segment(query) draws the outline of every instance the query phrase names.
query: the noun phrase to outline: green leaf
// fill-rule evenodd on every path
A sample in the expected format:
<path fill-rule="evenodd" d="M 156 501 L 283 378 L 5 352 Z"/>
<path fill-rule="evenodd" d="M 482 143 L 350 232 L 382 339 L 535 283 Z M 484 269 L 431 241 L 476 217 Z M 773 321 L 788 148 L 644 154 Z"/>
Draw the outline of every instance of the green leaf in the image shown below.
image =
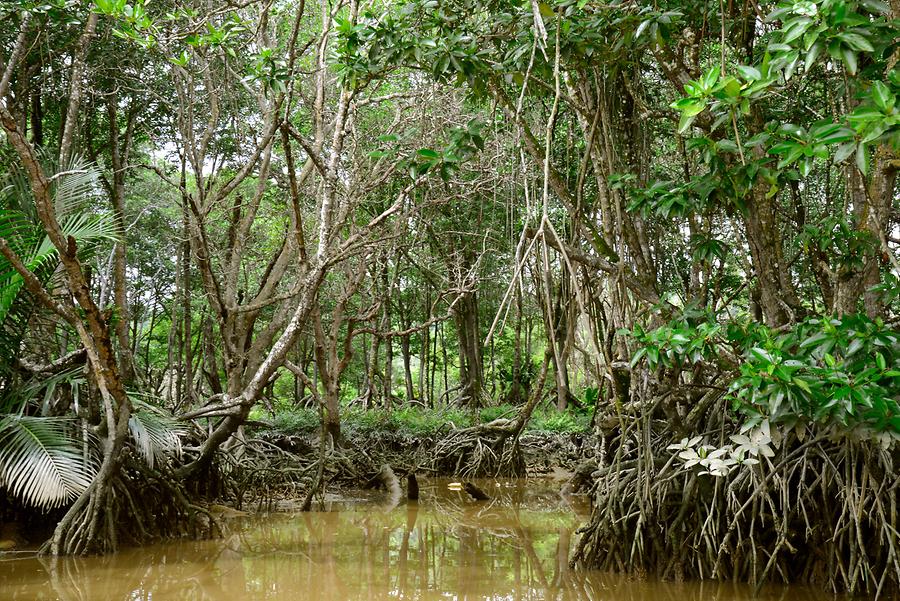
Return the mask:
<path fill-rule="evenodd" d="M 847 143 L 839 145 L 835 153 L 833 159 L 834 163 L 841 163 L 847 159 L 856 149 L 855 143 Z"/>
<path fill-rule="evenodd" d="M 851 75 L 855 75 L 857 71 L 857 57 L 856 52 L 842 45 L 841 50 L 841 56 L 847 70 Z"/>
<path fill-rule="evenodd" d="M 859 170 L 863 175 L 867 175 L 868 171 L 869 164 L 867 148 L 864 144 L 860 144 L 857 148 L 856 155 L 856 165 Z"/>
<path fill-rule="evenodd" d="M 686 105 L 681 109 L 684 114 L 690 117 L 692 117 L 700 113 L 705 109 L 707 105 L 706 101 L 695 101 L 691 103 Z"/>
<path fill-rule="evenodd" d="M 440 159 L 441 155 L 437 152 L 431 149 L 426 148 L 422 148 L 417 150 L 418 155 L 428 159 Z"/>
<path fill-rule="evenodd" d="M 87 489 L 96 474 L 96 466 L 89 457 L 86 461 L 82 454 L 80 441 L 69 434 L 75 423 L 73 419 L 61 418 L 18 416 L 8 416 L 0 421 L 0 478 L 9 493 L 31 505 L 44 509 L 54 508 L 71 501 Z"/>
<path fill-rule="evenodd" d="M 113 0 L 95 0 L 95 7 L 99 13 L 108 15 L 113 13 L 115 9 L 115 4 Z"/>
<path fill-rule="evenodd" d="M 702 84 L 704 88 L 708 91 L 712 89 L 715 85 L 719 78 L 720 70 L 718 66 L 714 66 L 705 73 L 702 79 Z"/>
<path fill-rule="evenodd" d="M 886 15 L 890 13 L 890 6 L 886 3 L 879 0 L 860 0 L 860 5 L 870 12 L 876 14 Z"/>
<path fill-rule="evenodd" d="M 784 76 L 785 80 L 789 80 L 794 74 L 799 61 L 799 50 L 795 50 L 786 57 L 788 61 L 784 69 Z"/>
<path fill-rule="evenodd" d="M 679 121 L 677 129 L 677 134 L 683 134 L 690 126 L 696 117 L 696 115 L 690 115 L 686 113 L 683 113 Z"/>
<path fill-rule="evenodd" d="M 187 434 L 187 430 L 184 424 L 167 415 L 157 408 L 136 398 L 132 398 L 135 409 L 129 420 L 129 431 L 136 448 L 151 469 L 156 462 L 160 461 L 168 455 L 180 456 L 182 451 L 181 437 Z"/>
<path fill-rule="evenodd" d="M 741 85 L 739 81 L 733 78 L 729 78 L 723 89 L 729 98 L 739 98 L 741 90 Z"/>
<path fill-rule="evenodd" d="M 783 34 L 782 43 L 789 44 L 800 37 L 805 33 L 812 21 L 812 20 L 806 17 L 799 17 L 786 22 Z"/>
<path fill-rule="evenodd" d="M 774 359 L 770 353 L 764 349 L 758 347 L 754 347 L 749 350 L 751 356 L 756 359 L 763 362 L 768 363 L 774 363 Z"/>
<path fill-rule="evenodd" d="M 812 392 L 811 388 L 809 384 L 805 379 L 799 378 L 793 378 L 792 382 L 798 387 L 808 394 Z"/>
<path fill-rule="evenodd" d="M 782 123 L 779 128 L 779 132 L 780 131 L 798 139 L 802 139 L 805 138 L 805 130 L 801 127 L 795 124 L 791 123 Z"/>
<path fill-rule="evenodd" d="M 836 37 L 844 42 L 849 47 L 856 51 L 874 52 L 874 48 L 870 42 L 866 38 L 859 34 L 850 32 L 841 32 Z"/>
<path fill-rule="evenodd" d="M 826 123 L 813 127 L 810 131 L 810 137 L 820 144 L 835 144 L 853 140 L 855 136 L 855 131 L 849 128 L 843 127 L 838 124 L 830 123 Z"/>
<path fill-rule="evenodd" d="M 813 166 L 813 161 L 810 157 L 799 163 L 801 176 L 805 178 L 809 175 L 812 170 Z"/>
<path fill-rule="evenodd" d="M 737 153 L 738 149 L 737 145 L 733 140 L 724 139 L 719 141 L 716 145 L 718 150 L 728 152 Z"/>
<path fill-rule="evenodd" d="M 871 94 L 874 102 L 883 113 L 889 113 L 893 108 L 896 100 L 895 96 L 890 90 L 887 85 L 880 81 L 875 81 L 872 86 Z"/>
<path fill-rule="evenodd" d="M 854 110 L 848 117 L 848 121 L 858 129 L 869 122 L 876 122 L 880 121 L 884 118 L 884 114 L 870 106 L 861 106 Z"/>
<path fill-rule="evenodd" d="M 761 79 L 762 75 L 758 69 L 754 67 L 745 65 L 737 65 L 737 70 L 743 79 L 750 81 L 755 81 Z"/>
<path fill-rule="evenodd" d="M 861 139 L 861 144 L 867 144 L 877 139 L 883 135 L 887 128 L 887 124 L 883 122 L 876 122 L 871 128 L 865 136 Z"/>
<path fill-rule="evenodd" d="M 635 353 L 630 362 L 630 365 L 633 369 L 637 365 L 647 352 L 647 347 L 642 347 Z"/>
<path fill-rule="evenodd" d="M 824 45 L 821 41 L 817 41 L 808 49 L 804 60 L 805 70 L 808 72 L 811 68 L 824 48 Z"/>
<path fill-rule="evenodd" d="M 769 150 L 770 153 L 779 155 L 786 154 L 794 150 L 800 146 L 800 144 L 793 140 L 786 140 L 772 146 Z"/>

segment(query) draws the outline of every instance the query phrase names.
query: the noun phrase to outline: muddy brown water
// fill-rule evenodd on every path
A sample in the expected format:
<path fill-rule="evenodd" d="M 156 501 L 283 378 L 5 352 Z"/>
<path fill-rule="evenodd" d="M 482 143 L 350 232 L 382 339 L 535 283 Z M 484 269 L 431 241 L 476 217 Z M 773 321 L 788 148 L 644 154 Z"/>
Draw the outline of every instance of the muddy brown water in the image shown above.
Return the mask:
<path fill-rule="evenodd" d="M 52 569 L 48 561 L 24 554 L 0 554 L 0 600 L 156 601 L 317 600 L 451 600 L 742 601 L 754 598 L 749 587 L 725 583 L 676 583 L 641 580 L 599 572 L 570 570 L 567 566 L 577 529 L 587 518 L 588 507 L 584 498 L 562 499 L 558 482 L 543 480 L 476 481 L 494 500 L 477 503 L 445 479 L 422 480 L 419 503 L 400 502 L 396 506 L 381 492 L 328 501 L 325 510 L 302 514 L 288 511 L 231 519 L 227 537 L 216 540 L 174 542 L 121 551 L 113 556 L 63 559 Z M 797 587 L 770 587 L 755 598 L 760 600 L 811 601 L 826 598 L 821 592 Z"/>

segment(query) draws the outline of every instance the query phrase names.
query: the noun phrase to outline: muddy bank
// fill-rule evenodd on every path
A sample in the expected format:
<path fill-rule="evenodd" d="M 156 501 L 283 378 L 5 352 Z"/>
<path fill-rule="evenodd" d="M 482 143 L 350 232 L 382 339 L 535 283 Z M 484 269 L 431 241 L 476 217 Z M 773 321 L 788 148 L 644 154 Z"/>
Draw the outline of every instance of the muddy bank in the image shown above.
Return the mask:
<path fill-rule="evenodd" d="M 389 465 L 400 474 L 415 472 L 436 476 L 454 476 L 465 475 L 465 469 L 470 458 L 463 453 L 449 461 L 438 456 L 442 446 L 452 442 L 458 430 L 451 430 L 437 434 L 415 434 L 386 430 L 346 432 L 339 449 L 329 447 L 326 452 L 331 455 L 343 455 L 345 460 L 358 463 L 360 467 L 372 466 L 375 471 L 385 464 Z M 518 446 L 525 469 L 525 475 L 532 476 L 573 473 L 583 464 L 594 457 L 597 451 L 597 437 L 587 433 L 526 431 L 516 441 L 504 440 L 504 446 Z M 292 434 L 268 430 L 257 433 L 258 439 L 285 452 L 308 460 L 318 456 L 320 449 L 319 434 L 309 433 Z M 479 477 L 497 474 L 478 473 Z"/>

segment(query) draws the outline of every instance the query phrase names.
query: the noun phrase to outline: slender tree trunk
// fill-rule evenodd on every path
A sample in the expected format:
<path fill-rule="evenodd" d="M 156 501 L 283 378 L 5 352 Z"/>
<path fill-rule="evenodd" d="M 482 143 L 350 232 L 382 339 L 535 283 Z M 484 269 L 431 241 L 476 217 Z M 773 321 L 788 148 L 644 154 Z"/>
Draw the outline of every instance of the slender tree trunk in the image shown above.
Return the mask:
<path fill-rule="evenodd" d="M 438 345 L 442 323 L 435 326 L 433 335 L 432 336 L 432 349 L 430 354 L 431 360 L 431 368 L 429 380 L 429 391 L 430 403 L 433 408 L 437 406 L 438 402 L 436 395 L 437 372 L 438 366 Z"/>
<path fill-rule="evenodd" d="M 376 382 L 378 370 L 378 360 L 380 344 L 380 337 L 376 334 L 372 334 L 372 337 L 364 356 L 366 368 L 365 380 L 364 403 L 364 409 L 369 410 L 374 403 L 376 395 Z"/>
<path fill-rule="evenodd" d="M 135 377 L 134 362 L 128 329 L 130 310 L 127 296 L 126 259 L 125 198 L 125 173 L 136 113 L 132 110 L 127 117 L 126 132 L 123 140 L 119 133 L 118 112 L 118 96 L 114 92 L 107 101 L 109 125 L 109 147 L 113 173 L 111 189 L 112 204 L 118 238 L 114 246 L 113 279 L 114 303 L 118 314 L 115 328 L 117 339 L 119 364 L 123 381 L 127 386 Z"/>
<path fill-rule="evenodd" d="M 413 401 L 416 397 L 411 368 L 410 334 L 400 337 L 401 350 L 404 367 L 404 371 L 406 391 L 406 398 L 407 402 Z"/>
<path fill-rule="evenodd" d="M 203 332 L 202 335 L 204 342 L 204 373 L 212 394 L 217 395 L 222 393 L 223 389 L 219 372 L 219 367 L 215 345 L 215 340 L 213 332 L 213 319 L 210 317 L 205 317 L 202 323 Z"/>
<path fill-rule="evenodd" d="M 443 322 L 442 321 L 440 329 L 440 335 L 442 358 L 442 370 L 444 390 L 444 394 L 449 396 L 449 390 L 448 359 L 446 334 Z"/>
<path fill-rule="evenodd" d="M 431 327 L 429 326 L 421 330 L 421 342 L 419 360 L 418 389 L 420 397 L 425 405 L 429 407 L 433 406 L 433 401 L 428 392 L 429 356 Z M 432 318 L 428 314 L 428 310 L 431 300 L 430 288 L 428 287 L 424 301 L 426 310 L 422 312 L 426 320 Z"/>
<path fill-rule="evenodd" d="M 387 336 L 384 341 L 385 351 L 383 388 L 383 405 L 385 409 L 390 410 L 392 406 L 393 368 L 393 337 Z M 380 328 L 382 332 L 388 332 L 391 328 L 391 309 L 392 285 L 389 279 L 389 263 L 385 254 L 382 269 L 382 281 L 384 298 L 382 300 L 382 315 Z"/>
<path fill-rule="evenodd" d="M 333 443 L 336 447 L 341 446 L 342 442 L 341 431 L 340 405 L 340 387 L 336 377 L 331 374 L 325 378 L 325 372 L 320 372 L 324 386 L 325 424 L 325 433 L 331 437 Z"/>
<path fill-rule="evenodd" d="M 392 392 L 393 384 L 393 350 L 392 337 L 387 337 L 385 341 L 384 386 L 383 392 L 384 396 L 383 402 L 385 410 L 390 410 L 392 407 L 393 396 Z"/>
<path fill-rule="evenodd" d="M 521 387 L 522 371 L 522 299 L 521 288 L 517 285 L 515 296 L 516 315 L 515 320 L 515 336 L 513 352 L 513 361 L 511 377 L 512 381 L 507 402 L 514 405 L 519 405 L 522 395 Z"/>
<path fill-rule="evenodd" d="M 191 322 L 192 318 L 191 285 L 191 257 L 190 242 L 186 240 L 181 244 L 182 264 L 183 273 L 182 278 L 183 285 L 182 290 L 182 314 L 183 324 L 182 328 L 183 334 L 182 340 L 183 346 L 183 371 L 184 383 L 182 393 L 185 397 L 178 402 L 190 407 L 193 399 L 193 358 Z M 187 232 L 189 228 L 188 222 L 187 207 L 183 207 L 184 228 Z"/>
<path fill-rule="evenodd" d="M 454 320 L 457 332 L 459 347 L 460 369 L 460 383 L 462 387 L 459 399 L 462 404 L 476 407 L 480 405 L 484 382 L 482 353 L 478 319 L 478 306 L 476 292 L 465 292 L 454 308 Z"/>

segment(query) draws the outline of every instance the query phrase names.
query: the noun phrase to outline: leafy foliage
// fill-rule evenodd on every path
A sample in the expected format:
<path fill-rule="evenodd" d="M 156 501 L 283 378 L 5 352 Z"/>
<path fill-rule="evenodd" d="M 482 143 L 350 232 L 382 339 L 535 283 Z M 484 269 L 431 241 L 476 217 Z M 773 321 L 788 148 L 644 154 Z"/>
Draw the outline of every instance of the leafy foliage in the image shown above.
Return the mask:
<path fill-rule="evenodd" d="M 83 254 L 89 254 L 99 241 L 117 239 L 119 234 L 116 223 L 109 212 L 96 210 L 93 205 L 98 192 L 100 171 L 97 166 L 75 156 L 64 168 L 54 167 L 53 161 L 45 158 L 48 172 L 53 174 L 51 191 L 63 236 L 72 239 Z M 12 169 L 7 175 L 7 181 L 0 196 L 0 236 L 22 260 L 26 268 L 44 281 L 50 277 L 58 262 L 58 251 L 41 228 L 35 213 L 34 202 L 20 172 Z M 4 257 L 0 256 L 0 352 L 8 361 L 16 353 L 24 322 L 33 306 L 29 300 L 21 298 L 24 281 L 22 277 Z M 12 323 L 6 323 L 18 300 L 20 313 Z"/>
<path fill-rule="evenodd" d="M 71 501 L 87 489 L 96 474 L 96 466 L 91 456 L 82 454 L 79 441 L 73 436 L 75 420 L 68 418 L 35 417 L 18 415 L 6 415 L 0 422 L 0 482 L 11 494 L 20 498 L 27 503 L 46 510 L 59 506 Z"/>
<path fill-rule="evenodd" d="M 885 326 L 883 322 L 856 315 L 829 319 L 812 318 L 783 334 L 762 336 L 748 350 L 739 377 L 730 385 L 735 408 L 755 423 L 767 418 L 774 423 L 789 423 L 801 420 L 839 427 L 841 431 L 859 429 L 875 432 L 893 432 L 900 438 L 900 333 Z"/>
<path fill-rule="evenodd" d="M 182 450 L 181 438 L 187 434 L 187 429 L 184 424 L 169 416 L 153 405 L 133 397 L 132 402 L 135 408 L 129 420 L 129 429 L 131 437 L 138 452 L 150 468 L 170 455 L 180 457 Z"/>

